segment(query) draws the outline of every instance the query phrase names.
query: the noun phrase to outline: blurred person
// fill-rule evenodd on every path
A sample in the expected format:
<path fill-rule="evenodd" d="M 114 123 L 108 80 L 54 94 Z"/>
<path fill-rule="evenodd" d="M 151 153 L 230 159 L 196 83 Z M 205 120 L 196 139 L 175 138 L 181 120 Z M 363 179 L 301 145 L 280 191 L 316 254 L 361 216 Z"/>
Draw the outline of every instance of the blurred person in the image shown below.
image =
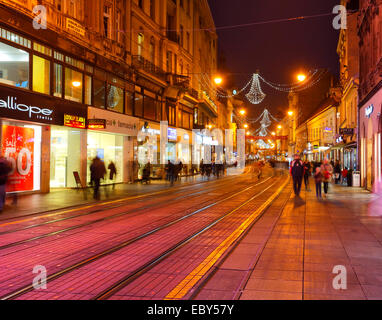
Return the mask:
<path fill-rule="evenodd" d="M 294 158 L 296 158 L 292 161 L 290 169 L 290 173 L 293 179 L 293 182 L 294 192 L 297 197 L 299 197 L 301 190 L 303 177 L 304 175 L 304 167 L 299 154 L 296 154 Z"/>
<path fill-rule="evenodd" d="M 341 165 L 339 161 L 337 161 L 334 167 L 334 174 L 335 180 L 335 184 L 339 184 L 341 179 Z"/>
<path fill-rule="evenodd" d="M 6 196 L 6 185 L 8 178 L 9 173 L 13 170 L 11 164 L 4 156 L 0 155 L 0 213 L 2 212 L 5 204 Z"/>
<path fill-rule="evenodd" d="M 323 164 L 321 166 L 321 171 L 323 175 L 324 188 L 324 192 L 326 196 L 328 194 L 329 186 L 329 182 L 331 181 L 333 174 L 333 168 L 331 164 L 330 164 L 328 160 L 325 160 Z"/>
<path fill-rule="evenodd" d="M 342 177 L 342 184 L 346 184 L 347 182 L 348 169 L 345 167 L 342 171 L 341 175 Z"/>
<path fill-rule="evenodd" d="M 304 165 L 304 179 L 305 189 L 308 190 L 309 190 L 309 178 L 311 174 L 311 166 L 310 162 L 306 160 L 303 165 Z"/>
<path fill-rule="evenodd" d="M 110 161 L 109 166 L 108 164 L 109 176 L 109 181 L 110 179 L 113 183 L 113 189 L 115 189 L 115 185 L 114 178 L 116 178 L 117 172 L 116 167 L 113 161 Z"/>
<path fill-rule="evenodd" d="M 316 167 L 316 172 L 315 170 L 314 176 L 316 188 L 316 196 L 318 200 L 322 199 L 322 187 L 323 175 L 320 167 Z"/>
<path fill-rule="evenodd" d="M 94 199 L 100 200 L 100 196 L 99 191 L 101 178 L 103 180 L 107 172 L 106 169 L 104 162 L 97 156 L 93 159 L 91 166 L 90 165 L 91 179 L 92 183 L 93 181 L 94 187 Z"/>

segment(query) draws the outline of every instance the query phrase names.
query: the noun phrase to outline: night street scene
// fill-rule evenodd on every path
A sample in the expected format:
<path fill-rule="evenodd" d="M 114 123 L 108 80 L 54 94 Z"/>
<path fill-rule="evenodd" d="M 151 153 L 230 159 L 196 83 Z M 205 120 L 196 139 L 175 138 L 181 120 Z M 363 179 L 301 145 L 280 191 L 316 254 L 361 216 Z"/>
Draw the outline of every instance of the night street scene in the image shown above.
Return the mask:
<path fill-rule="evenodd" d="M 382 0 L 4 0 L 0 2 L 0 300 L 43 301 L 121 301 L 133 300 L 141 315 L 130 319 L 146 320 L 153 319 L 247 319 L 238 306 L 269 301 L 295 301 L 362 300 L 382 300 Z"/>

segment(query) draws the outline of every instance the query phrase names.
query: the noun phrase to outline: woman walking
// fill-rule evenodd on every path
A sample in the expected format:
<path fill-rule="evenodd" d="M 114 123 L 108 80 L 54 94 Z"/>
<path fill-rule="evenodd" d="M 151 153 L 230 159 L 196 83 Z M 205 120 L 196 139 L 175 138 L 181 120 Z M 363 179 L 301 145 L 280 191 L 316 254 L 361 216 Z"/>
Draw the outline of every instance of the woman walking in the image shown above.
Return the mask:
<path fill-rule="evenodd" d="M 314 176 L 316 188 L 316 196 L 318 200 L 322 199 L 322 187 L 323 175 L 321 172 L 321 168 L 317 166 Z"/>

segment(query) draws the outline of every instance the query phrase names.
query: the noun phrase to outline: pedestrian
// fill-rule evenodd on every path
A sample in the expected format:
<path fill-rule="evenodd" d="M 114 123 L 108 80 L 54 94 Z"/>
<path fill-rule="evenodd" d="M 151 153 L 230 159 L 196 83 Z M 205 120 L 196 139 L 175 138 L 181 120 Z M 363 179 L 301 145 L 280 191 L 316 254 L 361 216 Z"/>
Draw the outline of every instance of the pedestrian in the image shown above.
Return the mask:
<path fill-rule="evenodd" d="M 339 183 L 341 179 L 341 165 L 339 161 L 337 161 L 334 167 L 335 184 L 339 184 Z"/>
<path fill-rule="evenodd" d="M 142 179 L 142 183 L 145 182 L 147 183 L 145 184 L 149 184 L 150 182 L 151 169 L 151 165 L 149 161 L 145 166 L 143 170 Z"/>
<path fill-rule="evenodd" d="M 309 161 L 304 161 L 304 177 L 305 189 L 308 190 L 309 190 L 309 178 L 311 174 L 311 165 Z"/>
<path fill-rule="evenodd" d="M 171 187 L 174 183 L 175 175 L 175 166 L 169 159 L 168 164 L 168 168 L 167 166 L 169 180 L 171 184 Z"/>
<path fill-rule="evenodd" d="M 100 180 L 104 178 L 106 173 L 107 173 L 104 162 L 97 156 L 93 159 L 90 169 L 91 175 L 91 179 L 94 185 L 94 199 L 95 199 L 99 200 L 100 198 L 99 192 L 100 184 Z"/>
<path fill-rule="evenodd" d="M 320 167 L 316 167 L 316 170 L 314 176 L 316 188 L 316 196 L 318 200 L 322 199 L 322 188 L 323 174 L 321 173 L 321 169 Z"/>
<path fill-rule="evenodd" d="M 347 182 L 348 169 L 345 167 L 342 171 L 341 176 L 342 174 L 342 184 L 346 184 Z"/>
<path fill-rule="evenodd" d="M 303 163 L 300 158 L 299 154 L 296 154 L 294 160 L 291 164 L 290 172 L 292 176 L 293 180 L 293 184 L 294 190 L 296 196 L 299 197 L 301 190 L 302 182 L 304 174 L 304 168 Z"/>
<path fill-rule="evenodd" d="M 117 173 L 116 167 L 113 161 L 110 161 L 109 165 L 108 166 L 108 170 L 110 171 L 109 174 L 109 178 L 113 183 L 113 189 L 114 191 L 115 187 L 114 177 L 116 177 Z"/>
<path fill-rule="evenodd" d="M 0 213 L 2 212 L 5 204 L 6 196 L 6 185 L 8 178 L 9 173 L 12 171 L 12 167 L 10 163 L 5 157 L 0 155 Z"/>
<path fill-rule="evenodd" d="M 326 196 L 328 194 L 329 186 L 329 182 L 330 182 L 333 175 L 333 168 L 331 164 L 330 164 L 328 160 L 326 160 L 325 159 L 324 164 L 321 165 L 321 171 L 323 175 L 324 188 L 324 192 Z"/>

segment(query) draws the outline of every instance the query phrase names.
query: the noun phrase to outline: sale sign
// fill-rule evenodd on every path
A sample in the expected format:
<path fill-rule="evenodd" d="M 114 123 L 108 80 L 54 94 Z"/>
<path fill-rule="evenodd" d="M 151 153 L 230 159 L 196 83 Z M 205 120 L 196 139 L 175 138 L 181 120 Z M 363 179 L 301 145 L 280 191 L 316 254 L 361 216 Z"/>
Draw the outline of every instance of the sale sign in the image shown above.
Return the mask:
<path fill-rule="evenodd" d="M 12 165 L 12 171 L 9 176 L 7 187 L 7 192 L 22 191 L 31 191 L 34 189 L 33 172 L 34 165 L 33 160 L 35 133 L 34 129 L 15 126 L 4 125 L 2 128 L 2 152 Z"/>

